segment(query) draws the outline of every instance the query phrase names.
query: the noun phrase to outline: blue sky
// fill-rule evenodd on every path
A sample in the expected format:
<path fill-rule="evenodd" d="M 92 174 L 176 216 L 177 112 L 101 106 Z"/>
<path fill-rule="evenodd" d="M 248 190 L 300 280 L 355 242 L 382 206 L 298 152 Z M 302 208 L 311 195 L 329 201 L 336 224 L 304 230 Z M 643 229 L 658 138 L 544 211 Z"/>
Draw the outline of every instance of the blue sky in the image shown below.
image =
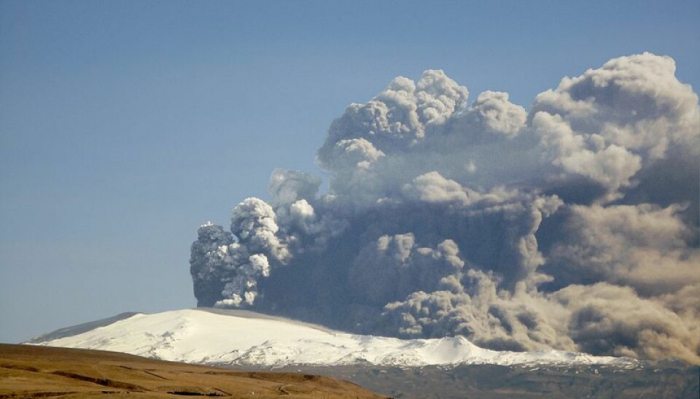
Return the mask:
<path fill-rule="evenodd" d="M 528 108 L 537 93 L 556 86 L 563 76 L 575 76 L 614 57 L 647 51 L 675 58 L 679 80 L 700 87 L 700 1 L 534 2 L 428 2 L 368 1 L 337 2 L 281 1 L 210 1 L 0 1 L 0 320 L 0 342 L 17 342 L 54 329 L 128 311 L 149 312 L 195 306 L 189 271 L 189 247 L 200 224 L 208 220 L 227 225 L 231 208 L 250 195 L 266 198 L 267 179 L 275 167 L 322 173 L 314 166 L 315 151 L 323 142 L 327 128 L 349 103 L 367 101 L 398 74 L 416 79 L 424 69 L 437 68 L 470 90 L 472 100 L 483 90 L 507 91 L 514 102 Z"/>

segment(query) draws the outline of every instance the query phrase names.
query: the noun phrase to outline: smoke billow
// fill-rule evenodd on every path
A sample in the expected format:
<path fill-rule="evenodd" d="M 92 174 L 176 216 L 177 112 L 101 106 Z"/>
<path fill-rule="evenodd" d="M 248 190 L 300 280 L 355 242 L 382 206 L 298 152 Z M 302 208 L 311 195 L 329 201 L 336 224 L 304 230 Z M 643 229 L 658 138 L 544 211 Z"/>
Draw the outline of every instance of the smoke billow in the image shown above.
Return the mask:
<path fill-rule="evenodd" d="M 515 350 L 558 349 L 647 358 L 673 357 L 700 364 L 700 251 L 699 247 L 700 109 L 693 88 L 676 80 L 674 60 L 646 53 L 614 59 L 575 78 L 564 78 L 557 88 L 538 95 L 529 110 L 510 102 L 507 93 L 486 91 L 468 104 L 468 90 L 439 71 L 427 70 L 417 82 L 399 76 L 367 104 L 351 104 L 331 126 L 316 160 L 330 175 L 328 193 L 319 195 L 320 178 L 303 172 L 274 170 L 270 184 L 271 200 L 248 198 L 233 209 L 230 231 L 210 223 L 203 225 L 192 247 L 191 269 L 198 306 L 245 307 L 299 318 L 350 331 L 404 337 L 435 337 L 463 335 L 483 347 Z"/>

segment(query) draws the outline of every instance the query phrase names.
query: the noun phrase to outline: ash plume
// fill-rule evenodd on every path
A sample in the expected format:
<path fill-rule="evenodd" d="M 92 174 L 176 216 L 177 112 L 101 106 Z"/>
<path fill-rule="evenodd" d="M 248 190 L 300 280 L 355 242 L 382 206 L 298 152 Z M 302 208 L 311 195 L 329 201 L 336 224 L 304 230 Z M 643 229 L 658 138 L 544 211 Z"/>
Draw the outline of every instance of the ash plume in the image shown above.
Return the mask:
<path fill-rule="evenodd" d="M 290 316 L 353 332 L 404 337 L 437 337 L 463 335 L 481 347 L 526 351 L 549 348 L 654 359 L 672 357 L 700 365 L 700 251 L 699 247 L 700 115 L 697 93 L 676 78 L 673 59 L 646 53 L 614 59 L 575 78 L 564 78 L 557 87 L 538 95 L 528 110 L 509 101 L 508 93 L 485 91 L 469 104 L 469 91 L 438 70 L 426 70 L 417 82 L 400 76 L 366 104 L 352 104 L 332 124 L 316 159 L 329 176 L 329 192 L 319 195 L 320 178 L 307 173 L 277 169 L 272 174 L 269 201 L 248 197 L 233 209 L 230 231 L 209 222 L 201 227 L 192 248 L 191 269 L 198 306 L 243 307 Z"/>

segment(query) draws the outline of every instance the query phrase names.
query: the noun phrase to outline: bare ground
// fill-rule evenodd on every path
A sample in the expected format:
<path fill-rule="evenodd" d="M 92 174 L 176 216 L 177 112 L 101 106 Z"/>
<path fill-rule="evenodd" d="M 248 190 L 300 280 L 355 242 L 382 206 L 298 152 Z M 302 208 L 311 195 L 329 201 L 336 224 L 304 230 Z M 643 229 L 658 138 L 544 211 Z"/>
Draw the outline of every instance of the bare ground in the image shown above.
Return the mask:
<path fill-rule="evenodd" d="M 174 398 L 186 396 L 248 398 L 360 398 L 377 399 L 386 397 L 375 394 L 352 383 L 332 378 L 308 374 L 283 372 L 246 372 L 154 360 L 113 352 L 18 345 L 0 344 L 0 399 L 19 398 L 90 398 L 107 395 L 111 398 Z"/>

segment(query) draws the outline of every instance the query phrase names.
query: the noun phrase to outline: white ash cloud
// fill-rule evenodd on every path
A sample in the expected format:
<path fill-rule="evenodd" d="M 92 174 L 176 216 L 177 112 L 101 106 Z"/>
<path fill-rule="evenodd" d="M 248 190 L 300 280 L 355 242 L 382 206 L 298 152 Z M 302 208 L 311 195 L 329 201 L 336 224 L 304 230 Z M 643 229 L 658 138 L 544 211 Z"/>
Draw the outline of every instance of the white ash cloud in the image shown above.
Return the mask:
<path fill-rule="evenodd" d="M 674 60 L 647 53 L 614 59 L 537 96 L 529 111 L 509 101 L 508 93 L 485 91 L 468 104 L 469 91 L 439 71 L 427 70 L 417 82 L 400 76 L 366 104 L 351 104 L 331 126 L 316 159 L 329 174 L 329 192 L 319 195 L 320 178 L 305 172 L 274 170 L 270 179 L 270 200 L 248 198 L 234 208 L 230 232 L 210 223 L 203 225 L 192 248 L 191 268 L 198 305 L 244 307 L 296 317 L 351 331 L 406 337 L 465 336 L 477 344 L 492 348 L 524 350 L 551 348 L 647 358 L 674 357 L 700 364 L 700 257 L 699 243 L 700 117 L 697 94 L 676 79 Z"/>

